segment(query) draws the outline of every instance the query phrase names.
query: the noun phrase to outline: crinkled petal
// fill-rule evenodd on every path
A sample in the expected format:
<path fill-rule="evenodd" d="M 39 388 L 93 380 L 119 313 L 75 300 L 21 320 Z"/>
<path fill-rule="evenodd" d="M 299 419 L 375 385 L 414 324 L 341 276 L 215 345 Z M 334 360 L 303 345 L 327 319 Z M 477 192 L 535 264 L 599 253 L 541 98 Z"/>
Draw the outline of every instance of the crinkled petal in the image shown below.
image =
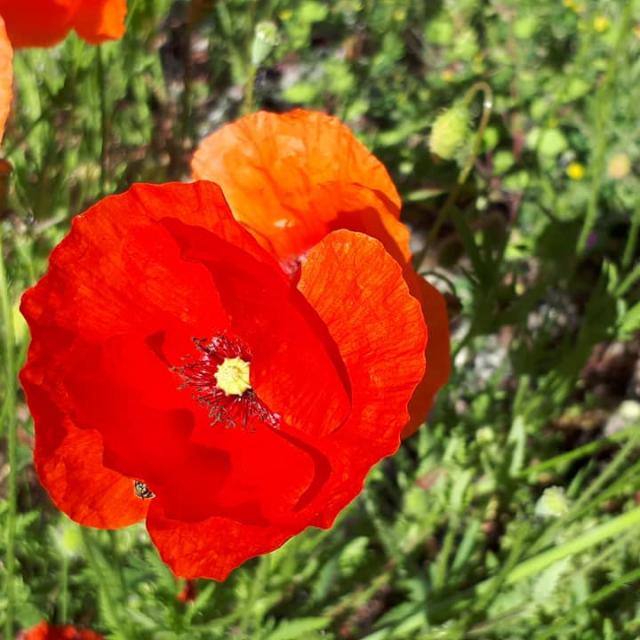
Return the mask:
<path fill-rule="evenodd" d="M 125 19 L 127 11 L 127 0 L 84 0 L 79 7 L 73 21 L 73 26 L 79 36 L 91 44 L 97 44 L 109 40 L 120 39 L 125 33 Z"/>
<path fill-rule="evenodd" d="M 323 433 L 339 427 L 349 410 L 348 381 L 334 343 L 314 311 L 297 291 L 279 268 L 269 269 L 232 245 L 202 229 L 171 223 L 171 232 L 180 244 L 185 258 L 206 266 L 210 272 L 231 321 L 231 330 L 251 346 L 253 357 L 251 377 L 253 387 L 261 399 L 289 425 L 306 433 Z M 313 365 L 313 375 L 308 375 L 310 365 Z"/>
<path fill-rule="evenodd" d="M 237 219 L 247 226 L 262 244 L 283 260 L 302 254 L 323 236 L 324 225 L 331 221 L 331 212 L 316 211 L 316 216 L 309 216 L 309 204 L 315 187 L 325 182 L 340 182 L 361 184 L 378 193 L 380 198 L 388 200 L 399 214 L 400 199 L 386 169 L 353 135 L 350 130 L 337 119 L 322 113 L 298 109 L 285 114 L 259 112 L 245 117 L 216 131 L 202 142 L 191 162 L 194 178 L 209 179 L 221 186 Z"/>
<path fill-rule="evenodd" d="M 433 403 L 436 393 L 448 380 L 451 366 L 450 357 L 450 341 L 446 303 L 439 291 L 415 272 L 412 265 L 409 243 L 409 229 L 397 219 L 392 208 L 378 198 L 375 192 L 359 185 L 340 183 L 328 183 L 319 186 L 314 190 L 311 203 L 311 212 L 322 210 L 326 212 L 334 211 L 332 229 L 344 228 L 364 233 L 379 240 L 388 252 L 403 268 L 403 274 L 412 295 L 420 302 L 429 332 L 429 338 L 426 350 L 426 369 L 424 377 L 415 392 L 409 406 L 410 420 L 403 433 L 403 438 L 412 435 L 424 421 Z"/>
<path fill-rule="evenodd" d="M 412 295 L 420 302 L 428 328 L 429 336 L 426 351 L 426 369 L 424 377 L 416 389 L 409 405 L 410 420 L 403 432 L 402 437 L 406 438 L 415 433 L 424 422 L 433 404 L 436 394 L 448 381 L 451 369 L 451 355 L 448 316 L 446 302 L 442 294 L 432 285 L 414 271 L 409 262 L 404 269 L 404 275 Z"/>
<path fill-rule="evenodd" d="M 230 518 L 212 517 L 197 523 L 187 523 L 165 517 L 159 504 L 153 504 L 147 519 L 148 531 L 163 560 L 177 576 L 191 578 L 202 577 L 220 581 L 225 580 L 229 573 L 250 558 L 269 552 L 277 548 L 298 532 L 298 530 L 272 526 L 247 525 Z"/>
<path fill-rule="evenodd" d="M 3 19 L 0 16 L 0 142 L 2 142 L 6 124 L 10 111 L 13 94 L 12 88 L 13 78 L 13 68 L 12 61 L 13 53 L 11 44 L 8 38 Z"/>
<path fill-rule="evenodd" d="M 402 431 L 409 419 L 408 403 L 425 370 L 426 327 L 418 301 L 410 294 L 399 266 L 378 241 L 365 235 L 342 230 L 331 233 L 310 251 L 303 266 L 298 287 L 325 323 L 339 350 L 347 369 L 352 389 L 352 411 L 349 419 L 341 428 L 322 439 L 318 445 L 331 463 L 332 471 L 329 479 L 306 508 L 314 516 L 313 525 L 329 527 L 338 513 L 360 492 L 364 479 L 372 466 L 398 448 Z"/>
<path fill-rule="evenodd" d="M 419 304 L 409 293 L 399 266 L 378 241 L 358 233 L 338 231 L 330 234 L 310 252 L 303 266 L 298 287 L 325 323 L 343 358 L 351 384 L 352 406 L 350 415 L 339 429 L 318 436 L 289 433 L 299 447 L 315 457 L 317 477 L 297 502 L 288 523 L 244 523 L 238 519 L 215 517 L 188 524 L 167 516 L 159 502 L 152 505 L 147 522 L 148 529 L 162 557 L 177 575 L 185 577 L 207 577 L 222 581 L 229 572 L 250 558 L 273 550 L 311 524 L 328 527 L 339 511 L 359 493 L 366 475 L 374 464 L 397 449 L 401 432 L 408 419 L 407 404 L 423 374 L 426 331 Z"/>
<path fill-rule="evenodd" d="M 64 391 L 51 373 L 50 349 L 42 342 L 34 342 L 30 348 L 29 365 L 21 372 L 21 381 L 28 398 L 30 410 L 36 425 L 35 465 L 40 479 L 55 505 L 80 524 L 103 528 L 117 528 L 127 526 L 145 518 L 148 504 L 135 497 L 131 480 L 103 465 L 103 446 L 101 434 L 94 430 L 78 428 L 64 411 Z M 70 345 L 72 340 L 62 332 L 57 331 L 49 336 L 61 350 Z"/>

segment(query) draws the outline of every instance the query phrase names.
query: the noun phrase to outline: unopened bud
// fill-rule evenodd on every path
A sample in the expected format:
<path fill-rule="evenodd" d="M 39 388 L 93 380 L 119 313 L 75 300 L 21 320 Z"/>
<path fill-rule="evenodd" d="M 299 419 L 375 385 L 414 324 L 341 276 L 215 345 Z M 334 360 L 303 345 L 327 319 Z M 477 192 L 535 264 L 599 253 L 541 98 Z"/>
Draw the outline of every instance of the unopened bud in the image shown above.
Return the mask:
<path fill-rule="evenodd" d="M 566 514 L 569 510 L 569 501 L 562 487 L 553 486 L 546 489 L 538 500 L 535 507 L 535 514 L 542 518 L 558 518 Z"/>
<path fill-rule="evenodd" d="M 622 179 L 628 176 L 631 170 L 631 162 L 629 156 L 625 153 L 617 153 L 608 160 L 607 173 L 610 178 L 618 180 Z"/>
<path fill-rule="evenodd" d="M 461 104 L 456 104 L 439 115 L 436 119 L 433 124 L 429 143 L 431 152 L 436 155 L 445 160 L 453 160 L 466 144 L 469 138 L 469 126 L 470 116 L 468 108 Z"/>
<path fill-rule="evenodd" d="M 58 525 L 53 528 L 52 533 L 55 544 L 62 555 L 68 558 L 72 558 L 82 553 L 82 540 L 79 528 L 77 525 L 65 518 Z"/>
<path fill-rule="evenodd" d="M 271 21 L 261 21 L 256 25 L 251 53 L 251 60 L 254 67 L 259 67 L 265 61 L 272 51 L 279 43 L 278 29 L 275 23 Z"/>

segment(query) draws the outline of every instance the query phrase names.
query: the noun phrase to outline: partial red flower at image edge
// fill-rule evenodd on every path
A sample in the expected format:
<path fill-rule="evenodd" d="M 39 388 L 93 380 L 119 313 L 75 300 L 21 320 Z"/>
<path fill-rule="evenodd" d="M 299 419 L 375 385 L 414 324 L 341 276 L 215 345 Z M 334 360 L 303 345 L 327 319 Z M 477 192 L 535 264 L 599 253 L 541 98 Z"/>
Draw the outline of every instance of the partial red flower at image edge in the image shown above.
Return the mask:
<path fill-rule="evenodd" d="M 218 186 L 205 181 L 191 184 L 137 185 L 122 195 L 109 197 L 74 219 L 70 233 L 51 254 L 48 273 L 24 295 L 21 308 L 33 336 L 21 379 L 35 424 L 35 464 L 40 479 L 56 506 L 82 525 L 115 529 L 145 519 L 152 541 L 176 575 L 187 578 L 206 577 L 220 580 L 250 557 L 271 551 L 308 526 L 328 527 L 360 491 L 370 467 L 399 448 L 401 432 L 409 420 L 407 406 L 424 373 L 427 332 L 419 303 L 409 292 L 400 267 L 377 239 L 347 230 L 332 231 L 307 252 L 296 284 L 265 249 L 234 219 Z"/>
<path fill-rule="evenodd" d="M 0 0 L 0 16 L 4 18 L 8 35 L 14 48 L 33 47 L 51 47 L 63 40 L 74 29 L 80 37 L 90 44 L 98 44 L 107 41 L 121 38 L 124 34 L 127 9 L 126 0 Z"/>
<path fill-rule="evenodd" d="M 0 18 L 0 144 L 4 135 L 5 127 L 10 111 L 13 93 L 12 89 L 13 77 L 13 53 L 11 45 L 7 36 L 5 27 L 1 15 Z"/>
<path fill-rule="evenodd" d="M 43 621 L 34 627 L 18 634 L 17 640 L 104 640 L 102 636 L 90 630 L 83 629 L 79 629 L 71 625 L 53 625 Z"/>

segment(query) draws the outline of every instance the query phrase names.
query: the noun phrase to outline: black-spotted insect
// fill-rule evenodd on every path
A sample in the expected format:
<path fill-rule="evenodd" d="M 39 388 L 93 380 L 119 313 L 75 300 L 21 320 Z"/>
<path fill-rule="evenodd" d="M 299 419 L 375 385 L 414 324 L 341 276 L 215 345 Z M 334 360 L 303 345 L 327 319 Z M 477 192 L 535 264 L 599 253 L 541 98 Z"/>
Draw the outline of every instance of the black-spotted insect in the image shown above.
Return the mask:
<path fill-rule="evenodd" d="M 145 500 L 155 498 L 155 493 L 149 489 L 145 483 L 139 480 L 134 480 L 134 490 L 136 497 Z"/>

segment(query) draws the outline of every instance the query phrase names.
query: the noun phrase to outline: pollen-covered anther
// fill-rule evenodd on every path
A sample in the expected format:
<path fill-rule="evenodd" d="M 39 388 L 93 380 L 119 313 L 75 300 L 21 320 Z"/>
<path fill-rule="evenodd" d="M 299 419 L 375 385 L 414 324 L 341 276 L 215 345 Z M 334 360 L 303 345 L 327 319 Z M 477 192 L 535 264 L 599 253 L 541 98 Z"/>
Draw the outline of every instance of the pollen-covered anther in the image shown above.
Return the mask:
<path fill-rule="evenodd" d="M 219 365 L 215 374 L 216 386 L 227 396 L 240 396 L 251 388 L 250 379 L 250 363 L 238 357 L 225 358 L 221 364 Z"/>
<path fill-rule="evenodd" d="M 173 370 L 184 380 L 180 388 L 191 390 L 193 399 L 207 408 L 212 425 L 221 424 L 226 428 L 233 428 L 239 426 L 250 431 L 255 431 L 257 422 L 271 428 L 280 428 L 280 416 L 268 408 L 260 399 L 251 385 L 250 378 L 252 356 L 249 347 L 239 339 L 223 333 L 210 339 L 202 338 L 193 338 L 198 354 L 190 354 L 183 358 L 183 365 Z"/>

